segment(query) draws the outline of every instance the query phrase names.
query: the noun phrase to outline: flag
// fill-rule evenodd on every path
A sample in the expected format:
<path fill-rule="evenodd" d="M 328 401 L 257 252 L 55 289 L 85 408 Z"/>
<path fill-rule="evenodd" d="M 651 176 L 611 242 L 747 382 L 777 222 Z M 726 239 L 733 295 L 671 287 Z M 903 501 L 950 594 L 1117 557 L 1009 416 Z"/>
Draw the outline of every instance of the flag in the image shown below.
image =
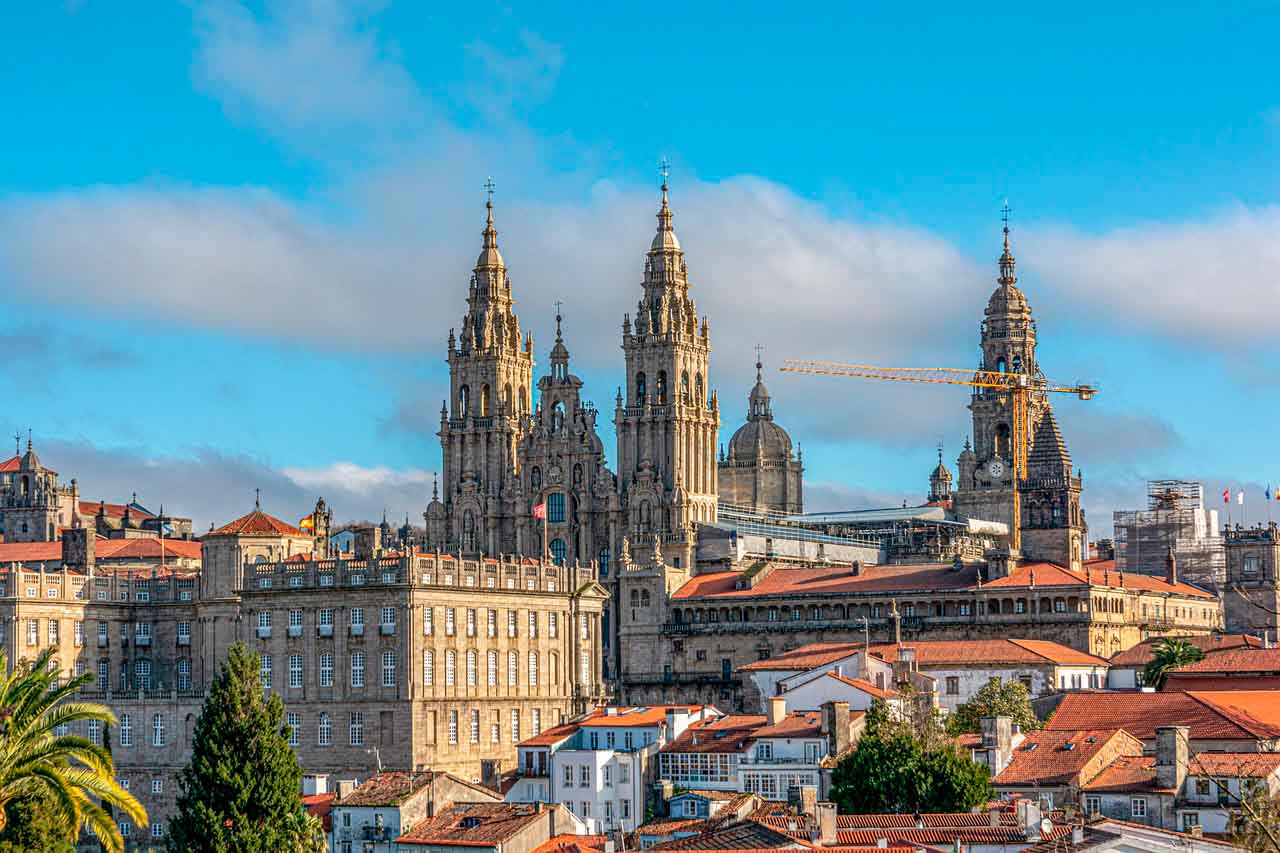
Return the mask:
<path fill-rule="evenodd" d="M 1237 502 L 1240 506 L 1244 504 L 1244 493 L 1242 490 L 1237 493 Z"/>
<path fill-rule="evenodd" d="M 1230 504 L 1230 489 L 1224 489 L 1223 496 L 1224 503 Z"/>
<path fill-rule="evenodd" d="M 314 520 L 314 514 L 301 518 L 298 525 L 301 530 L 314 530 L 315 525 Z"/>
<path fill-rule="evenodd" d="M 544 502 L 537 505 L 533 508 L 532 514 L 534 518 L 542 519 L 546 519 L 546 503 Z"/>
<path fill-rule="evenodd" d="M 1270 483 L 1268 483 L 1265 493 L 1265 499 L 1269 501 L 1271 498 L 1271 494 Z"/>

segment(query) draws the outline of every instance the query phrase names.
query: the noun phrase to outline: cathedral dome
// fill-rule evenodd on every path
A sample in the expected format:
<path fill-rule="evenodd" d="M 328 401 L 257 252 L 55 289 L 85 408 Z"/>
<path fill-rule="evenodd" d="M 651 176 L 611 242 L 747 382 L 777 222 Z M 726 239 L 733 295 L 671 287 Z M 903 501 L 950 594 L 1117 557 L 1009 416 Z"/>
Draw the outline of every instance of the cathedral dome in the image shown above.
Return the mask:
<path fill-rule="evenodd" d="M 1000 271 L 997 287 L 990 297 L 986 311 L 987 316 L 1025 315 L 1030 313 L 1029 304 L 1024 294 L 1016 285 L 1015 260 L 1011 252 L 1009 241 L 1009 230 L 1006 222 L 1004 230 L 1004 241 L 1003 252 L 998 262 Z"/>
<path fill-rule="evenodd" d="M 792 456 L 792 442 L 787 432 L 773 421 L 770 396 L 762 377 L 762 362 L 756 361 L 757 377 L 755 385 L 749 395 L 748 421 L 734 433 L 727 447 L 730 459 L 754 459 L 758 454 L 767 460 L 790 460 Z"/>

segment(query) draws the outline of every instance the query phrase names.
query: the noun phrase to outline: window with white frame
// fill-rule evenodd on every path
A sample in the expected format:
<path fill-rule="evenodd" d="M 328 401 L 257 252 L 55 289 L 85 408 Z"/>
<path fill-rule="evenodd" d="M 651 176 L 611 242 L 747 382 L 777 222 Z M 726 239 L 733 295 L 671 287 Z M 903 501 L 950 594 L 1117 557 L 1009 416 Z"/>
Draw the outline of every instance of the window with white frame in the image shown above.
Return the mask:
<path fill-rule="evenodd" d="M 434 629 L 433 608 L 429 607 L 423 607 L 423 635 L 433 635 Z"/>
<path fill-rule="evenodd" d="M 365 684 L 365 659 L 364 652 L 357 651 L 352 653 L 351 660 L 351 664 L 350 683 L 352 688 L 363 688 Z"/>
<path fill-rule="evenodd" d="M 541 732 L 541 710 L 535 707 L 531 712 L 531 724 L 532 736 L 537 737 Z"/>
<path fill-rule="evenodd" d="M 84 645 L 84 640 L 83 621 L 75 621 L 73 625 L 73 633 L 74 645 L 78 647 Z"/>
<path fill-rule="evenodd" d="M 518 653 L 513 650 L 508 652 L 508 672 L 507 685 L 513 687 L 517 685 L 518 681 Z"/>
<path fill-rule="evenodd" d="M 513 638 L 517 636 L 517 624 L 518 612 L 515 610 L 508 610 L 508 637 Z"/>
<path fill-rule="evenodd" d="M 455 685 L 456 671 L 456 655 L 454 649 L 446 650 L 445 659 L 445 687 L 451 687 Z"/>
<path fill-rule="evenodd" d="M 151 794 L 161 794 L 163 791 L 163 780 L 158 778 L 151 781 Z"/>
<path fill-rule="evenodd" d="M 352 607 L 350 613 L 350 625 L 354 628 L 363 628 L 364 622 L 363 608 L 357 607 Z"/>
<path fill-rule="evenodd" d="M 120 714 L 118 728 L 119 730 L 118 735 L 119 745 L 127 747 L 132 745 L 132 727 L 131 714 Z"/>
<path fill-rule="evenodd" d="M 528 654 L 527 671 L 528 683 L 531 688 L 537 686 L 538 668 L 538 655 L 536 651 L 530 651 Z"/>
<path fill-rule="evenodd" d="M 397 653 L 393 650 L 387 650 L 382 652 L 382 687 L 395 687 L 397 682 L 396 674 L 397 668 Z"/>
<path fill-rule="evenodd" d="M 322 653 L 320 657 L 319 676 L 319 685 L 322 687 L 332 687 L 334 678 L 334 657 L 332 653 Z"/>
<path fill-rule="evenodd" d="M 466 635 L 473 638 L 476 634 L 476 612 L 474 608 L 467 608 L 466 613 Z"/>
<path fill-rule="evenodd" d="M 261 685 L 263 689 L 271 689 L 272 685 L 272 655 L 262 655 L 260 659 L 260 675 Z"/>
<path fill-rule="evenodd" d="M 434 686 L 434 652 L 431 648 L 423 651 L 423 682 L 424 686 Z"/>
<path fill-rule="evenodd" d="M 299 654 L 291 654 L 289 657 L 289 687 L 293 689 L 300 689 L 303 685 L 303 656 Z"/>
<path fill-rule="evenodd" d="M 487 635 L 491 638 L 496 637 L 496 633 L 497 611 L 494 609 L 489 609 L 487 613 Z"/>
<path fill-rule="evenodd" d="M 289 727 L 289 745 L 295 747 L 299 745 L 300 739 L 299 735 L 301 724 L 300 714 L 296 712 L 287 712 L 287 723 Z"/>
<path fill-rule="evenodd" d="M 458 742 L 458 712 L 455 710 L 450 710 L 448 717 L 448 743 L 456 745 Z"/>
<path fill-rule="evenodd" d="M 466 654 L 466 682 L 467 686 L 476 686 L 477 682 L 477 652 L 473 649 L 469 649 Z"/>
<path fill-rule="evenodd" d="M 318 719 L 317 738 L 317 742 L 319 746 L 328 746 L 332 745 L 332 725 L 330 717 L 327 712 L 321 712 Z"/>
<path fill-rule="evenodd" d="M 380 611 L 380 625 L 393 628 L 396 623 L 396 611 L 394 607 L 382 607 Z"/>
<path fill-rule="evenodd" d="M 454 608 L 446 608 L 445 611 L 446 622 L 445 627 L 445 632 L 447 636 L 455 636 L 455 612 Z"/>
<path fill-rule="evenodd" d="M 480 714 L 479 710 L 472 710 L 470 717 L 470 742 L 478 745 L 480 737 Z"/>
<path fill-rule="evenodd" d="M 558 613 L 553 611 L 553 612 L 548 613 L 548 636 L 551 638 L 557 638 L 558 634 Z"/>
<path fill-rule="evenodd" d="M 531 609 L 528 613 L 528 636 L 531 638 L 536 638 L 538 633 L 538 625 L 537 612 Z"/>
<path fill-rule="evenodd" d="M 303 625 L 303 611 L 300 609 L 291 609 L 289 612 L 289 627 L 293 629 L 301 629 Z"/>
<path fill-rule="evenodd" d="M 152 747 L 163 747 L 166 742 L 166 731 L 164 714 L 158 713 L 152 715 Z"/>
<path fill-rule="evenodd" d="M 1133 797 L 1131 800 L 1131 817 L 1136 818 L 1145 818 L 1147 813 L 1147 799 L 1143 797 Z"/>
<path fill-rule="evenodd" d="M 521 727 L 520 713 L 519 709 L 512 709 L 510 715 L 511 743 L 519 743 L 521 739 L 520 731 Z"/>
<path fill-rule="evenodd" d="M 351 746 L 364 746 L 364 723 L 363 712 L 356 711 L 350 713 L 349 728 L 349 742 Z"/>
<path fill-rule="evenodd" d="M 498 656 L 496 651 L 491 650 L 487 652 L 487 682 L 488 686 L 496 686 L 497 682 Z"/>
<path fill-rule="evenodd" d="M 182 621 L 177 624 L 177 632 L 178 642 L 181 644 L 189 644 L 191 635 L 190 626 L 190 622 Z"/>

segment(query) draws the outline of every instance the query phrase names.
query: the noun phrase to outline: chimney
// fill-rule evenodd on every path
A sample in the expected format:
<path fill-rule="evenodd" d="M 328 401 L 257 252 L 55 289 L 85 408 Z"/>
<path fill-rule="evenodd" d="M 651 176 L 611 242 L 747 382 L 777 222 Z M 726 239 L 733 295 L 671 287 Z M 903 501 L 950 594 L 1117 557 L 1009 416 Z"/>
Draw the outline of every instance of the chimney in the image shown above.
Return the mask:
<path fill-rule="evenodd" d="M 1163 788 L 1174 789 L 1179 796 L 1187 774 L 1189 759 L 1189 726 L 1161 726 L 1156 728 L 1156 760 L 1157 784 Z"/>
<path fill-rule="evenodd" d="M 834 846 L 838 843 L 837 826 L 837 808 L 835 802 L 823 802 L 816 803 L 818 828 L 819 830 L 818 843 L 823 846 Z"/>
<path fill-rule="evenodd" d="M 822 727 L 828 738 L 830 754 L 837 756 L 843 754 L 851 745 L 850 704 L 845 701 L 827 701 L 821 706 L 823 717 Z"/>
<path fill-rule="evenodd" d="M 1078 824 L 1073 826 L 1072 831 L 1072 845 L 1082 845 L 1084 841 L 1084 827 Z"/>
<path fill-rule="evenodd" d="M 73 526 L 62 533 L 62 568 L 87 572 L 95 566 L 96 531 L 79 523 L 80 519 L 77 514 Z"/>
<path fill-rule="evenodd" d="M 857 577 L 861 576 L 863 572 L 863 562 L 860 560 L 854 560 L 852 563 L 852 576 Z"/>
<path fill-rule="evenodd" d="M 1000 808 L 997 806 L 990 807 L 988 812 L 989 820 L 989 827 L 995 828 L 1001 826 L 1001 815 Z"/>
<path fill-rule="evenodd" d="M 338 780 L 337 787 L 337 798 L 339 801 L 353 792 L 357 786 L 356 780 L 351 779 Z"/>
<path fill-rule="evenodd" d="M 817 787 L 809 785 L 793 785 L 788 788 L 788 798 L 790 805 L 794 807 L 797 813 L 811 819 L 815 817 L 817 806 Z"/>
<path fill-rule="evenodd" d="M 1166 575 L 1166 580 L 1171 584 L 1178 584 L 1177 564 L 1176 557 L 1173 547 L 1169 545 L 1165 559 Z"/>
<path fill-rule="evenodd" d="M 786 716 L 786 701 L 784 697 L 778 696 L 768 698 L 768 723 L 771 725 L 777 725 L 781 723 Z"/>
<path fill-rule="evenodd" d="M 1005 716 L 984 717 L 980 720 L 983 747 L 989 750 L 992 776 L 998 775 L 1007 765 L 1011 759 L 1013 729 L 1012 718 Z"/>
<path fill-rule="evenodd" d="M 1017 809 L 1019 826 L 1022 830 L 1027 841 L 1036 842 L 1041 841 L 1041 809 L 1039 803 L 1023 800 L 1018 802 Z"/>

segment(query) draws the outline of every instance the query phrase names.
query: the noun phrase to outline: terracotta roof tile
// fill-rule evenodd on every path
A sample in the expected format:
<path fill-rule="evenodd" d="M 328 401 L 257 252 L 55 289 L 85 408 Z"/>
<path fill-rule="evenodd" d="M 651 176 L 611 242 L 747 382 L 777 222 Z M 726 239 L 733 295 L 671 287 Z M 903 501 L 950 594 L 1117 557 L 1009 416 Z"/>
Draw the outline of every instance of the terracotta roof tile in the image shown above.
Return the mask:
<path fill-rule="evenodd" d="M 1074 693 L 1066 695 L 1046 724 L 1048 730 L 1071 731 L 1099 728 L 1124 728 L 1141 740 L 1154 740 L 1157 725 L 1190 725 L 1192 739 L 1243 740 L 1280 736 L 1280 691 L 1208 691 L 1191 693 Z"/>
<path fill-rule="evenodd" d="M 700 831 L 705 825 L 707 820 L 696 818 L 687 818 L 685 819 L 666 819 L 651 821 L 639 827 L 636 832 L 642 835 L 669 835 L 675 832 L 684 831 Z"/>
<path fill-rule="evenodd" d="M 791 836 L 752 820 L 747 820 L 726 827 L 657 845 L 650 849 L 667 850 L 729 850 L 774 849 L 788 845 L 794 840 Z"/>
<path fill-rule="evenodd" d="M 1082 785 L 1082 789 L 1093 792 L 1149 791 L 1154 789 L 1157 777 L 1154 756 L 1124 756 L 1113 761 L 1096 776 Z"/>
<path fill-rule="evenodd" d="M 897 697 L 896 691 L 883 689 L 864 679 L 852 678 L 833 672 L 827 672 L 824 677 L 833 679 L 846 685 L 854 687 L 875 698 L 885 700 Z"/>
<path fill-rule="evenodd" d="M 342 807 L 349 806 L 389 806 L 398 805 L 414 793 L 429 785 L 432 781 L 434 774 L 430 771 L 413 773 L 405 772 L 383 772 L 370 778 L 346 796 L 336 801 L 335 805 Z"/>
<path fill-rule="evenodd" d="M 693 723 L 677 738 L 667 743 L 660 751 L 666 753 L 724 753 L 741 751 L 745 744 L 754 738 L 757 730 L 768 724 L 765 715 L 728 715 L 722 717 Z"/>
<path fill-rule="evenodd" d="M 1280 648 L 1238 648 L 1208 653 L 1201 661 L 1179 667 L 1173 672 L 1180 673 L 1269 673 L 1280 673 Z"/>
<path fill-rule="evenodd" d="M 18 471 L 21 467 L 21 455 L 15 455 L 15 456 L 1 463 L 0 464 L 0 473 L 9 473 Z"/>
<path fill-rule="evenodd" d="M 1162 689 L 1163 692 L 1208 692 L 1246 690 L 1280 691 L 1280 675 L 1262 675 L 1250 673 L 1239 675 L 1216 675 L 1182 674 L 1175 672 L 1169 674 Z"/>
<path fill-rule="evenodd" d="M 260 509 L 255 510 L 213 531 L 209 535 L 266 535 L 309 536 L 304 532 L 291 524 L 269 515 Z"/>
<path fill-rule="evenodd" d="M 1208 652 L 1215 650 L 1262 646 L 1262 640 L 1251 635 L 1237 634 L 1214 634 L 1216 635 L 1186 636 L 1177 638 L 1191 643 Z M 1151 638 L 1113 656 L 1110 660 L 1111 666 L 1144 666 L 1154 658 L 1154 646 L 1163 638 Z"/>
<path fill-rule="evenodd" d="M 442 809 L 433 817 L 421 822 L 397 839 L 397 843 L 446 845 L 451 846 L 492 846 L 507 842 L 521 830 L 540 819 L 546 820 L 545 808 L 557 808 L 553 805 L 513 803 L 453 803 Z"/>
<path fill-rule="evenodd" d="M 1231 753 L 1221 753 L 1199 752 L 1191 759 L 1188 772 L 1193 775 L 1210 775 L 1237 778 L 1265 778 L 1280 769 L 1280 753 L 1267 752 Z"/>
<path fill-rule="evenodd" d="M 581 727 L 581 722 L 569 722 L 544 730 L 538 734 L 518 743 L 517 747 L 527 747 L 550 746 L 557 744 L 579 731 Z"/>
<path fill-rule="evenodd" d="M 1014 751 L 1007 767 L 992 780 L 996 787 L 1047 785 L 1078 784 L 1080 773 L 1095 756 L 1117 738 L 1127 742 L 1128 751 L 1135 755 L 1141 754 L 1142 744 L 1122 729 L 1116 728 L 1104 729 L 1093 728 L 1067 731 L 1040 731 L 1030 733 Z"/>
<path fill-rule="evenodd" d="M 87 519 L 97 516 L 101 508 L 105 517 L 113 519 L 123 518 L 127 505 L 130 511 L 130 516 L 136 520 L 155 519 L 155 515 L 134 504 L 130 505 L 97 501 L 81 500 L 78 505 L 78 510 L 81 516 Z"/>
<path fill-rule="evenodd" d="M 667 711 L 680 711 L 696 713 L 707 706 L 691 705 L 655 705 L 653 706 L 624 706 L 607 708 L 581 722 L 582 727 L 651 726 L 665 722 Z M 610 709 L 617 713 L 609 713 Z"/>
<path fill-rule="evenodd" d="M 602 853 L 608 838 L 604 835 L 582 835 L 560 834 L 554 836 L 533 849 L 530 853 Z"/>
<path fill-rule="evenodd" d="M 873 645 L 872 653 L 888 662 L 897 662 L 900 648 L 913 648 L 919 665 L 987 664 L 996 663 L 1040 664 L 1050 663 L 1076 665 L 1108 666 L 1107 660 L 1049 641 L 1006 639 L 980 640 L 928 641 Z"/>
<path fill-rule="evenodd" d="M 201 542 L 193 540 L 167 539 L 162 540 L 157 537 L 143 537 L 134 539 L 113 539 L 98 542 L 95 546 L 95 553 L 98 558 L 107 559 L 160 559 L 162 552 L 165 556 L 192 559 L 201 559 Z"/>
<path fill-rule="evenodd" d="M 811 644 L 762 660 L 739 667 L 739 671 L 804 671 L 839 661 L 856 653 L 862 648 L 862 643 L 827 643 Z"/>
<path fill-rule="evenodd" d="M 1014 569 L 1008 576 L 984 583 L 984 588 L 1025 588 L 1030 586 L 1033 574 L 1035 587 L 1064 587 L 1103 586 L 1106 580 L 1108 587 L 1119 589 L 1121 585 L 1121 573 L 1117 572 L 1112 561 L 1092 561 L 1086 564 L 1086 571 L 1075 572 L 1053 563 L 1043 562 L 1023 564 Z M 1130 572 L 1123 575 L 1123 586 L 1127 589 L 1172 593 L 1207 599 L 1214 598 L 1213 594 L 1201 588 L 1185 583 L 1170 584 L 1163 578 Z"/>
<path fill-rule="evenodd" d="M 753 588 L 736 589 L 741 572 L 714 572 L 694 577 L 675 592 L 672 599 L 711 598 L 715 599 L 736 598 L 750 599 L 763 596 L 792 593 L 817 594 L 852 593 L 954 589 L 963 589 L 976 585 L 977 569 L 971 566 L 956 572 L 949 564 L 932 563 L 923 565 L 877 565 L 864 568 L 863 573 L 855 577 L 848 567 L 834 566 L 778 567 Z"/>

